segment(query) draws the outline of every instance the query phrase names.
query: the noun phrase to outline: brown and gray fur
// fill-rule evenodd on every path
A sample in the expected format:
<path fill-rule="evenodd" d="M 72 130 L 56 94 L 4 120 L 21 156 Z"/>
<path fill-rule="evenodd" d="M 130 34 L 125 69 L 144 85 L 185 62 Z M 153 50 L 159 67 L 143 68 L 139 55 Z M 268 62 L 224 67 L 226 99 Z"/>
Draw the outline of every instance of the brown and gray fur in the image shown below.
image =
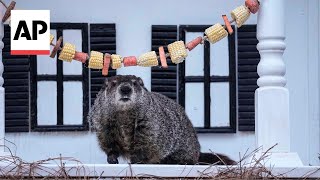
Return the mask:
<path fill-rule="evenodd" d="M 118 157 L 123 156 L 132 163 L 155 164 L 159 163 L 164 164 L 197 164 L 199 160 L 204 161 L 208 160 L 213 161 L 218 161 L 221 159 L 213 155 L 200 153 L 200 145 L 198 141 L 196 133 L 191 123 L 184 110 L 179 104 L 163 95 L 154 92 L 150 92 L 145 88 L 141 78 L 130 75 L 125 76 L 116 76 L 107 78 L 94 103 L 88 117 L 92 123 L 97 132 L 97 137 L 101 148 L 107 155 L 107 163 L 114 164 L 118 163 Z M 220 155 L 228 165 L 235 163 L 227 157 Z"/>

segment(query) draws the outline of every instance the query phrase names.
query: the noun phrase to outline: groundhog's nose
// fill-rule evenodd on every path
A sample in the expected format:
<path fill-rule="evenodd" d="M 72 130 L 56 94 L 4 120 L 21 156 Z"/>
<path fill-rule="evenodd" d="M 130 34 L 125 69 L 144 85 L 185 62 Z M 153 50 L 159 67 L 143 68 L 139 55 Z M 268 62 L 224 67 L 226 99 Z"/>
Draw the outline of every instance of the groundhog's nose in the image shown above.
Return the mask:
<path fill-rule="evenodd" d="M 128 85 L 124 85 L 120 87 L 120 91 L 122 95 L 129 95 L 132 91 L 131 87 Z"/>

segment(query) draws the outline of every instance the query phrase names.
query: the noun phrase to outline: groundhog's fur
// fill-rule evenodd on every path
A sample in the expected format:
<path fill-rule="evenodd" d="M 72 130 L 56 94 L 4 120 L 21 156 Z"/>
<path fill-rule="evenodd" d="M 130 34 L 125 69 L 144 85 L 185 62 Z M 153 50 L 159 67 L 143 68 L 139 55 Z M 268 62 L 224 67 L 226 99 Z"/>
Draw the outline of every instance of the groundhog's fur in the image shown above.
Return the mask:
<path fill-rule="evenodd" d="M 150 92 L 145 88 L 142 80 L 139 77 L 127 75 L 129 76 L 116 76 L 107 78 L 94 103 L 88 117 L 96 130 L 100 147 L 107 155 L 107 162 L 113 164 L 118 163 L 118 157 L 122 156 L 128 159 L 132 163 L 144 163 L 153 164 L 157 163 L 166 164 L 195 164 L 206 159 L 213 161 L 219 161 L 218 157 L 207 154 L 200 154 L 200 145 L 195 131 L 183 108 L 174 101 L 160 94 L 154 92 Z M 227 164 L 233 163 L 233 161 L 223 155 L 222 157 Z"/>

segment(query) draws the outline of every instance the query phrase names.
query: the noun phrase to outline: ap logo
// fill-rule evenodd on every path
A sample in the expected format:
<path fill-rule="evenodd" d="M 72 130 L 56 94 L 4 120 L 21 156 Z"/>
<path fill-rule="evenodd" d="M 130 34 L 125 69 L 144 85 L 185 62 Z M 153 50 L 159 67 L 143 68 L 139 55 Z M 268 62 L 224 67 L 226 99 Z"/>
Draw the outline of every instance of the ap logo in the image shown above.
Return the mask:
<path fill-rule="evenodd" d="M 50 10 L 12 10 L 11 13 L 11 55 L 49 55 L 50 53 Z"/>

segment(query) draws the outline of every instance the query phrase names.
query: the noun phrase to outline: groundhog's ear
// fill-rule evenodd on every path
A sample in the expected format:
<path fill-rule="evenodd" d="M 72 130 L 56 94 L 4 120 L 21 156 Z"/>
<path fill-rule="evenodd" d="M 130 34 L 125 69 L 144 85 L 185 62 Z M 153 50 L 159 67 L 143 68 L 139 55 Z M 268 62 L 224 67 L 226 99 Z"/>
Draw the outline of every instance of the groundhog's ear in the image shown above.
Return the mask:
<path fill-rule="evenodd" d="M 102 88 L 103 86 L 104 89 L 108 87 L 109 79 L 107 78 L 105 78 Z"/>
<path fill-rule="evenodd" d="M 107 78 L 105 78 L 104 85 L 107 85 L 109 81 L 109 79 Z"/>
<path fill-rule="evenodd" d="M 144 84 L 143 80 L 139 77 L 137 77 L 137 80 L 140 85 L 140 86 L 144 86 Z"/>

